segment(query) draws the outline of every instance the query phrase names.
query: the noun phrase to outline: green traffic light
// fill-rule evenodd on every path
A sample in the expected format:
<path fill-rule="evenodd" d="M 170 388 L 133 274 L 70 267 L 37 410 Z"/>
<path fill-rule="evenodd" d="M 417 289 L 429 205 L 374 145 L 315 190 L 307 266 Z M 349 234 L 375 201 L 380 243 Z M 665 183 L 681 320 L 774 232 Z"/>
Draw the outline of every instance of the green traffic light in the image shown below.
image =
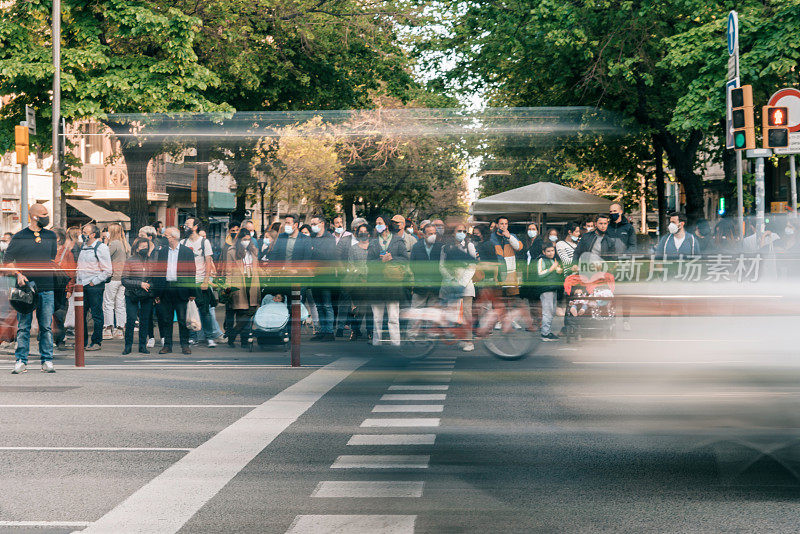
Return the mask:
<path fill-rule="evenodd" d="M 734 135 L 734 139 L 735 147 L 737 148 L 741 148 L 745 146 L 746 144 L 746 137 L 744 133 L 742 132 L 738 132 Z"/>

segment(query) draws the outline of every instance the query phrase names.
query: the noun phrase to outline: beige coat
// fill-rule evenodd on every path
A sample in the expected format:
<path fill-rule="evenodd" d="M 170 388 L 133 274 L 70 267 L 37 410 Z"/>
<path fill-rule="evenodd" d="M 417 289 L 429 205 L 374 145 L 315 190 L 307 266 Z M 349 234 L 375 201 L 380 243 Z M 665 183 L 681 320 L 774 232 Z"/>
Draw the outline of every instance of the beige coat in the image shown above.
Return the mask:
<path fill-rule="evenodd" d="M 232 309 L 243 310 L 252 307 L 258 307 L 260 304 L 261 288 L 260 283 L 260 267 L 255 259 L 252 268 L 252 279 L 249 292 L 244 291 L 245 283 L 244 264 L 243 260 L 235 257 L 235 247 L 230 247 L 227 252 L 226 271 L 226 283 L 231 287 L 239 288 L 241 290 L 233 292 L 231 305 Z M 257 253 L 252 246 L 251 254 L 257 258 Z"/>

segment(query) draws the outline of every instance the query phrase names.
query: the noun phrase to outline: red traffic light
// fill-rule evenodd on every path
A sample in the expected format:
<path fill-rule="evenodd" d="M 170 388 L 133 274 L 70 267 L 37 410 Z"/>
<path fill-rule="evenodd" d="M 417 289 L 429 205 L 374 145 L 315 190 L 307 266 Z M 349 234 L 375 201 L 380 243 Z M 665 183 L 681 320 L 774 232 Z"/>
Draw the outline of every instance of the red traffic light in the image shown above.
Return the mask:
<path fill-rule="evenodd" d="M 768 126 L 775 126 L 777 127 L 786 126 L 788 121 L 788 111 L 787 107 L 769 107 L 767 116 L 768 120 Z"/>

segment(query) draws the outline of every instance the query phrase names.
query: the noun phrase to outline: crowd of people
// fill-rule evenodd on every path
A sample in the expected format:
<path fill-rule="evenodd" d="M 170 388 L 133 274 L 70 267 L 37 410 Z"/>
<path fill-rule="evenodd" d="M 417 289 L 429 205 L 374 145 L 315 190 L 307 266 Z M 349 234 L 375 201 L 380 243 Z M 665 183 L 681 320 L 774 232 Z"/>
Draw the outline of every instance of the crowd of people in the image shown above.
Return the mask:
<path fill-rule="evenodd" d="M 212 244 L 197 217 L 188 216 L 181 227 L 152 224 L 128 236 L 118 223 L 101 229 L 97 224 L 51 230 L 47 208 L 41 204 L 30 206 L 29 225 L 17 233 L 0 236 L 0 261 L 5 272 L 3 289 L 12 296 L 1 303 L 0 318 L 10 315 L 15 291 L 32 295 L 33 309 L 16 312 L 14 373 L 25 372 L 30 351 L 30 328 L 36 315 L 42 371 L 53 372 L 53 349 L 64 348 L 67 331 L 74 326 L 74 286 L 83 287 L 85 351 L 99 351 L 105 339 L 123 339 L 122 355 L 132 353 L 135 340 L 140 354 L 149 354 L 159 339 L 159 355 L 172 353 L 175 322 L 181 353 L 190 355 L 193 344 L 246 346 L 253 342 L 253 318 L 264 302 L 288 304 L 294 287 L 299 289 L 314 326 L 313 341 L 328 342 L 340 338 L 401 345 L 402 310 L 437 306 L 457 301 L 466 326 L 462 350 L 474 350 L 473 336 L 480 331 L 473 306 L 481 294 L 508 299 L 525 312 L 527 330 L 536 330 L 544 342 L 559 339 L 552 326 L 559 307 L 579 313 L 582 305 L 563 301 L 564 280 L 579 271 L 579 260 L 608 261 L 643 250 L 633 226 L 615 202 L 608 213 L 543 229 L 530 222 L 521 236 L 510 232 L 508 217 L 473 226 L 438 219 L 415 222 L 400 214 L 354 219 L 347 228 L 341 216 L 329 221 L 319 214 L 302 223 L 297 215 L 287 215 L 259 235 L 252 220 L 231 222 L 223 241 Z M 727 219 L 719 222 L 714 231 L 703 221 L 690 230 L 684 214 L 672 213 L 667 233 L 647 252 L 661 260 L 729 250 L 746 245 Z M 799 247 L 793 218 L 786 224 L 782 246 L 791 251 Z M 774 246 L 777 238 L 764 235 L 749 245 L 755 250 Z M 623 326 L 629 328 L 627 309 L 622 309 Z M 221 326 L 216 309 L 225 308 Z"/>

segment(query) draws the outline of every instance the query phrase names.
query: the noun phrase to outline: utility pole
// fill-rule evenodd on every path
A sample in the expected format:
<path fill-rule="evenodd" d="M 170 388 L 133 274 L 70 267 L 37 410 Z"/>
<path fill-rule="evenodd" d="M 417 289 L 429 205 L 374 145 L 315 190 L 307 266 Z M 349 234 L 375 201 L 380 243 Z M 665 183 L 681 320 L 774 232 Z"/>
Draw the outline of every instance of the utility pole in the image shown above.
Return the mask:
<path fill-rule="evenodd" d="M 15 147 L 17 163 L 21 166 L 21 191 L 20 198 L 21 206 L 20 215 L 22 228 L 26 227 L 28 215 L 28 169 L 29 147 L 29 130 L 26 120 L 19 125 L 15 127 Z"/>
<path fill-rule="evenodd" d="M 53 0 L 52 11 L 53 65 L 54 63 L 53 88 L 52 133 L 52 181 L 53 203 L 53 225 L 62 228 L 66 228 L 66 214 L 62 207 L 61 172 L 61 156 L 60 152 L 61 140 L 59 135 L 61 88 L 60 72 L 61 68 L 61 53 L 60 49 L 61 31 L 61 0 Z"/>

